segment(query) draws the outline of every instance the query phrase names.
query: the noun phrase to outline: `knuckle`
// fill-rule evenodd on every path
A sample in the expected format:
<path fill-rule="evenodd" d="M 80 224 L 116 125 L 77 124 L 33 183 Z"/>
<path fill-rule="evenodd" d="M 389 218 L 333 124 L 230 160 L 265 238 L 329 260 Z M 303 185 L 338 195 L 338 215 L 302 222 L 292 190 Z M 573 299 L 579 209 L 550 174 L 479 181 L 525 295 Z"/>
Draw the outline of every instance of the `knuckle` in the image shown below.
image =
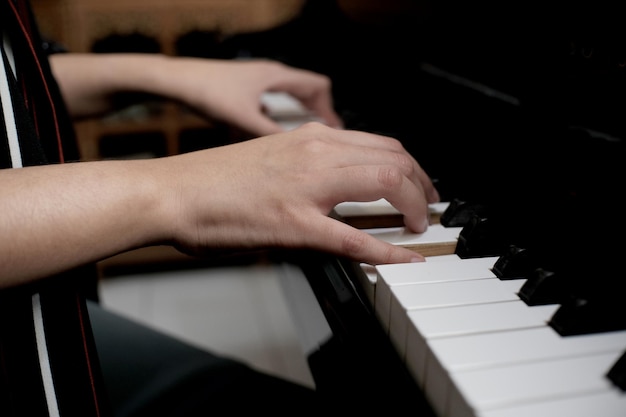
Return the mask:
<path fill-rule="evenodd" d="M 362 233 L 356 231 L 352 233 L 346 234 L 342 240 L 341 248 L 345 253 L 350 254 L 359 254 L 363 251 L 367 244 L 367 236 Z"/>
<path fill-rule="evenodd" d="M 396 155 L 397 163 L 401 168 L 404 173 L 409 174 L 413 173 L 415 166 L 412 157 L 405 153 L 397 153 Z"/>
<path fill-rule="evenodd" d="M 380 167 L 378 174 L 378 182 L 386 189 L 392 189 L 397 187 L 401 185 L 403 180 L 404 175 L 398 167 Z"/>
<path fill-rule="evenodd" d="M 385 141 L 386 146 L 391 150 L 399 153 L 404 152 L 405 152 L 405 149 L 403 144 L 399 139 L 392 137 L 389 136 L 385 136 L 381 138 Z"/>
<path fill-rule="evenodd" d="M 326 135 L 329 129 L 327 126 L 320 122 L 316 121 L 307 121 L 298 128 L 302 130 L 307 130 L 310 134 L 314 134 L 316 138 L 323 136 L 321 135 Z"/>
<path fill-rule="evenodd" d="M 394 255 L 395 247 L 389 245 L 382 251 L 381 255 L 381 259 L 382 259 L 381 263 L 386 264 L 393 263 L 394 259 Z"/>
<path fill-rule="evenodd" d="M 314 153 L 322 153 L 328 151 L 328 143 L 327 139 L 328 131 L 325 125 L 315 121 L 311 121 L 297 128 L 306 131 L 306 135 L 302 137 L 304 149 L 309 152 Z"/>

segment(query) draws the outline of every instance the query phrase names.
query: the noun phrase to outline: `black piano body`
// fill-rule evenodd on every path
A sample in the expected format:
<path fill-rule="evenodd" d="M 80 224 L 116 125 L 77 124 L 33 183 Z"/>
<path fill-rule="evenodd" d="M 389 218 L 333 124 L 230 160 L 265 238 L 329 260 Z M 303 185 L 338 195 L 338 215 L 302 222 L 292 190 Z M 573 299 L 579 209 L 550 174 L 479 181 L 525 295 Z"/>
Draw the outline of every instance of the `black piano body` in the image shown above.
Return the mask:
<path fill-rule="evenodd" d="M 387 24 L 369 25 L 351 20 L 334 1 L 308 1 L 299 17 L 283 26 L 264 32 L 239 35 L 222 42 L 224 56 L 267 57 L 327 74 L 334 80 L 336 107 L 349 127 L 398 137 L 435 180 L 445 202 L 454 200 L 486 207 L 487 239 L 496 239 L 468 250 L 467 256 L 503 256 L 511 245 L 532 250 L 535 266 L 569 276 L 567 298 L 600 303 L 624 304 L 622 263 L 624 223 L 620 204 L 625 175 L 626 43 L 619 21 L 618 7 L 608 2 L 582 2 L 570 5 L 533 5 L 522 2 L 409 2 L 413 7 Z M 354 277 L 363 271 L 355 263 L 318 253 L 301 253 L 296 256 L 334 334 L 309 360 L 317 386 L 351 411 L 415 412 L 421 415 L 435 415 L 379 325 L 371 306 Z M 623 307 L 616 307 L 602 313 L 626 315 Z"/>

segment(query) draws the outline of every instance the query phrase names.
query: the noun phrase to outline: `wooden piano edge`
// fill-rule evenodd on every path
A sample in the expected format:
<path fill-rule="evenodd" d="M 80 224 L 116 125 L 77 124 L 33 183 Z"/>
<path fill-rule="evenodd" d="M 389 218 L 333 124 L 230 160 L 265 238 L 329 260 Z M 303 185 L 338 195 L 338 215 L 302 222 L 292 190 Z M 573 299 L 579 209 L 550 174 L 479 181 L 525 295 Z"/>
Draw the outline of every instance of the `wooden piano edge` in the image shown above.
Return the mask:
<path fill-rule="evenodd" d="M 433 256 L 450 255 L 455 253 L 456 247 L 456 242 L 439 242 L 435 243 L 430 243 L 410 245 L 402 245 L 405 247 L 419 253 L 424 256 Z"/>

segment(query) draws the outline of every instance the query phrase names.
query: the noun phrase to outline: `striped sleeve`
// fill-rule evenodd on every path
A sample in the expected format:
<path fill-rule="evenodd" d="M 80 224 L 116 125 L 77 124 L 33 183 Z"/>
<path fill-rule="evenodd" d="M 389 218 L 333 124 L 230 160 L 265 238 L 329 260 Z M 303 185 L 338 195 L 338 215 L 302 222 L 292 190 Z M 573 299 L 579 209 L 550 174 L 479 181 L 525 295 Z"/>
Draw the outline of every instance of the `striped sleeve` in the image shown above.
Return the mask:
<path fill-rule="evenodd" d="M 109 415 L 107 407 L 101 399 L 104 388 L 101 381 L 99 365 L 84 297 L 70 286 L 58 283 L 40 288 L 35 292 L 27 288 L 0 291 L 0 416 L 104 417 Z"/>
<path fill-rule="evenodd" d="M 0 168 L 18 168 L 23 166 L 40 165 L 47 162 L 44 150 L 36 133 L 35 125 L 26 108 L 23 94 L 18 87 L 16 78 L 12 70 L 13 66 L 10 60 L 12 54 L 6 36 L 2 36 L 2 42 L 0 46 L 2 53 L 2 62 L 0 66 L 0 90 L 2 121 L 2 132 L 0 148 L 5 152 L 0 153 Z"/>
<path fill-rule="evenodd" d="M 95 272 L 92 264 L 34 284 L 0 290 L 0 416 L 99 417 L 107 417 L 111 414 L 107 405 L 97 353 L 85 302 L 85 295 L 89 293 Z M 0 169 L 18 169 L 25 166 L 48 163 L 44 146 L 44 143 L 52 142 L 46 149 L 58 149 L 57 137 L 39 138 L 38 131 L 48 132 L 48 125 L 42 127 L 29 111 L 23 89 L 18 82 L 25 80 L 15 76 L 16 60 L 4 32 L 11 22 L 9 18 L 16 10 L 12 0 L 0 0 L 0 52 Z M 29 90 L 29 99 L 52 96 L 48 90 L 41 94 Z M 53 85 L 44 80 L 36 81 L 27 87 Z M 50 115 L 43 115 L 42 121 L 47 123 Z M 24 62 L 29 65 L 34 59 L 34 55 Z M 38 102 L 30 100 L 29 105 L 36 106 Z M 58 120 L 53 123 L 58 132 Z M 45 74 L 39 71 L 32 74 Z M 47 106 L 54 103 L 44 102 Z M 46 106 L 37 107 L 46 110 Z"/>

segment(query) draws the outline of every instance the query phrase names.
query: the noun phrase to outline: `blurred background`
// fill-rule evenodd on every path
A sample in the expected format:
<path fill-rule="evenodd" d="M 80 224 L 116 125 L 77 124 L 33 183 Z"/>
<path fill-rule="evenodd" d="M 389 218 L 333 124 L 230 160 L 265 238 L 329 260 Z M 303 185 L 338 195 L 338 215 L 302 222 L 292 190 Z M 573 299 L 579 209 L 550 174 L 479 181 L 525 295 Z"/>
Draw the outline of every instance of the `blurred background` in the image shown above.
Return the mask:
<path fill-rule="evenodd" d="M 360 64 L 367 52 L 365 74 L 374 66 L 380 66 L 378 52 L 390 53 L 400 38 L 398 31 L 415 28 L 412 16 L 421 15 L 422 2 L 407 0 L 382 1 L 228 0 L 132 0 L 34 0 L 33 6 L 45 37 L 72 52 L 158 52 L 170 55 L 224 58 L 270 57 L 297 66 L 310 68 L 337 77 L 342 70 L 352 74 L 357 56 Z M 111 158 L 134 154 L 161 156 L 219 144 L 238 138 L 237 134 L 193 115 L 171 103 L 154 103 L 146 102 L 103 120 L 91 120 L 77 124 L 82 154 L 85 159 Z"/>
<path fill-rule="evenodd" d="M 508 225 L 535 245 L 572 269 L 571 254 L 580 253 L 580 229 L 571 227 L 597 213 L 599 198 L 605 208 L 621 207 L 624 150 L 626 99 L 626 43 L 617 3 L 604 1 L 557 5 L 515 2 L 444 0 L 32 0 L 36 16 L 51 47 L 78 52 L 159 52 L 170 55 L 236 59 L 270 58 L 331 76 L 336 107 L 347 127 L 398 137 L 435 181 L 444 201 L 456 198 L 482 203 L 505 216 Z M 299 274 L 271 253 L 234 254 L 226 258 L 206 260 L 190 259 L 166 247 L 153 247 L 116 256 L 100 263 L 103 302 L 126 314 L 211 349 L 237 356 L 259 367 L 312 385 L 305 352 L 283 282 L 300 282 Z M 186 152 L 246 139 L 245 135 L 211 120 L 202 119 L 188 109 L 146 97 L 132 97 L 119 113 L 75 123 L 83 160 L 114 158 L 148 158 Z M 587 228 L 584 236 L 601 242 L 618 227 L 605 215 L 606 228 Z M 622 250 L 604 245 L 587 245 L 586 258 Z"/>

